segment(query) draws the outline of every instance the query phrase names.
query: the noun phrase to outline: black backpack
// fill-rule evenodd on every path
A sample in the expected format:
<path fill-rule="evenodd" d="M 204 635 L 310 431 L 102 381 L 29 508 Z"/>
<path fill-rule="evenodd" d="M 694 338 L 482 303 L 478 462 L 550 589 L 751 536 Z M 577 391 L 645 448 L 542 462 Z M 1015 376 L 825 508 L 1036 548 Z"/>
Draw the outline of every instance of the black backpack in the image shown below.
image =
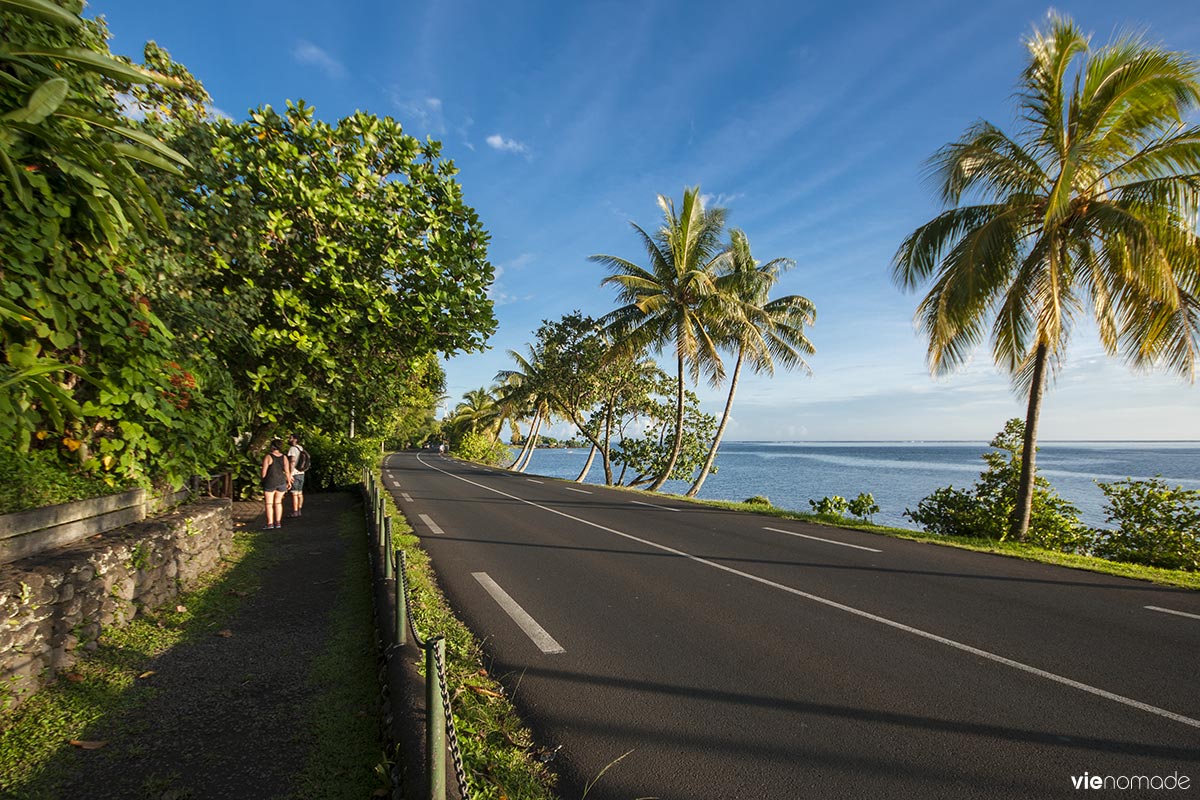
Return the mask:
<path fill-rule="evenodd" d="M 296 462 L 293 466 L 293 470 L 297 472 L 307 472 L 311 465 L 311 459 L 307 450 L 300 446 L 299 452 L 296 458 Z"/>

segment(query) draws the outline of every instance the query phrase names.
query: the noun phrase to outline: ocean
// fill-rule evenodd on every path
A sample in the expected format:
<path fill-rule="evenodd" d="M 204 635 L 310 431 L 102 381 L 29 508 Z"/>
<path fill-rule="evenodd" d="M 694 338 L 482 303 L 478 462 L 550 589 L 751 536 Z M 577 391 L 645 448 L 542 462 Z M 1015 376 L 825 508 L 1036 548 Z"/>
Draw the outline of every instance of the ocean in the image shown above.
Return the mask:
<path fill-rule="evenodd" d="M 882 510 L 872 519 L 879 524 L 912 529 L 917 527 L 902 514 L 936 489 L 948 485 L 965 489 L 972 486 L 986 466 L 980 456 L 989 449 L 987 442 L 724 442 L 716 458 L 717 472 L 708 477 L 698 497 L 705 499 L 740 501 L 756 495 L 766 495 L 775 507 L 810 512 L 809 500 L 837 494 L 850 499 L 862 492 L 870 492 Z M 1095 483 L 1160 476 L 1171 485 L 1200 490 L 1200 442 L 1047 442 L 1038 444 L 1038 471 L 1060 494 L 1079 508 L 1082 522 L 1094 527 L 1105 527 L 1104 496 Z M 586 448 L 556 449 L 538 448 L 526 473 L 574 480 L 589 454 Z M 598 455 L 585 482 L 603 483 L 603 470 Z M 690 485 L 681 482 L 668 482 L 663 490 L 682 495 Z"/>

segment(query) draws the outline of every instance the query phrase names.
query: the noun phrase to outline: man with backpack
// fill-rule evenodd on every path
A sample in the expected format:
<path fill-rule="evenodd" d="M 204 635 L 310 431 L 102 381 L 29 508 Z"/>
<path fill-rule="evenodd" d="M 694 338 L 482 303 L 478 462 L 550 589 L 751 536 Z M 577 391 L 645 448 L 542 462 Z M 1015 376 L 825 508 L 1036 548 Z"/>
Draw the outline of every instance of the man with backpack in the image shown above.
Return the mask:
<path fill-rule="evenodd" d="M 293 480 L 289 492 L 292 498 L 292 510 L 289 516 L 296 517 L 301 516 L 303 504 L 303 489 L 305 474 L 312 462 L 308 452 L 302 447 L 298 434 L 290 434 L 289 439 L 290 447 L 287 454 L 291 467 Z"/>

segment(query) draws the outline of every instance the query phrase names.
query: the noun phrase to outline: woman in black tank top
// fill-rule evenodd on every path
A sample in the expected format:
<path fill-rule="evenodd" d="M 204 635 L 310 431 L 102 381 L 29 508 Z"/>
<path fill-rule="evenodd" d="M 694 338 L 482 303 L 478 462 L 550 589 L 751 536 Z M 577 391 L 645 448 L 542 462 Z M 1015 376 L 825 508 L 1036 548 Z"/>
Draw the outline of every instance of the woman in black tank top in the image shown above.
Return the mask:
<path fill-rule="evenodd" d="M 271 441 L 270 452 L 264 457 L 261 473 L 261 485 L 263 490 L 266 515 L 266 524 L 264 529 L 277 529 L 281 527 L 283 497 L 292 484 L 291 467 L 288 459 L 282 452 L 282 440 L 276 438 Z"/>

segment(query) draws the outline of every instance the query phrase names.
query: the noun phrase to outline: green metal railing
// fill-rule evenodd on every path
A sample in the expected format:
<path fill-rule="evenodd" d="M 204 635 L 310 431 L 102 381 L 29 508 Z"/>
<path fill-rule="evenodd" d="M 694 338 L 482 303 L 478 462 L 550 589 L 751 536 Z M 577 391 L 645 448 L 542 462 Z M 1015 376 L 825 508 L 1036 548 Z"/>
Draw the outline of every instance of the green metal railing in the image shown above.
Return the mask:
<path fill-rule="evenodd" d="M 407 567 L 405 554 L 395 550 L 392 529 L 392 519 L 386 512 L 386 501 L 380 483 L 371 471 L 363 470 L 363 482 L 370 504 L 372 556 L 381 567 L 385 581 L 392 581 L 394 588 L 394 618 L 391 622 L 393 643 L 389 651 L 407 644 L 407 634 L 411 629 L 414 645 L 424 652 L 426 672 L 425 704 L 426 708 L 426 771 L 428 778 L 428 800 L 446 800 L 446 753 L 450 751 L 461 797 L 466 800 L 471 798 L 450 706 L 450 695 L 446 673 L 445 640 L 440 634 L 422 640 L 408 598 Z"/>

